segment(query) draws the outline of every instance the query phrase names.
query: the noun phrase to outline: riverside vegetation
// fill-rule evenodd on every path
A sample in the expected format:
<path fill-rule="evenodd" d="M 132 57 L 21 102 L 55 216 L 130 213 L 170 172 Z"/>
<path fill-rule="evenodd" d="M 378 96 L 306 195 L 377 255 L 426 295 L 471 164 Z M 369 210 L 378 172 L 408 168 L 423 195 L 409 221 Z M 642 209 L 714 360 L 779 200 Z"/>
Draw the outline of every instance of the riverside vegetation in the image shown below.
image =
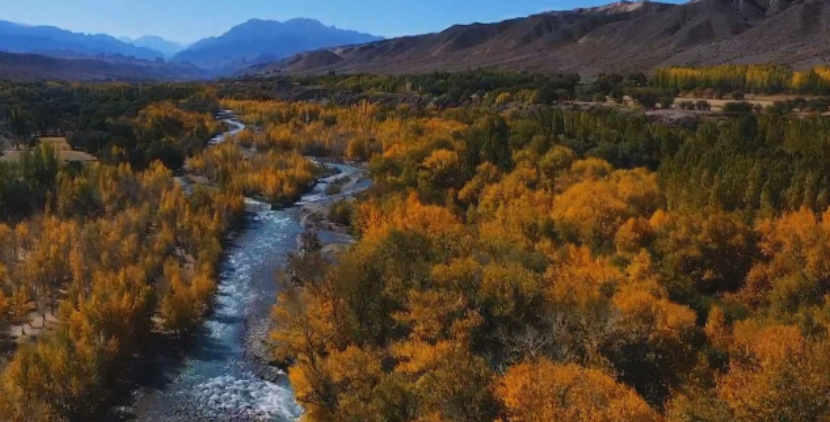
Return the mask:
<path fill-rule="evenodd" d="M 827 121 L 821 118 L 789 119 L 774 113 L 701 123 L 692 129 L 671 127 L 615 112 L 546 109 L 508 114 L 457 109 L 415 116 L 408 110 L 321 108 L 297 104 L 246 103 L 243 107 L 270 129 L 257 142 L 298 141 L 299 147 L 332 151 L 353 158 L 369 158 L 374 188 L 345 214 L 360 240 L 336 265 L 320 269 L 321 258 L 311 253 L 294 260 L 282 280 L 285 288 L 274 311 L 275 359 L 291 363 L 289 377 L 309 421 L 653 420 L 686 421 L 826 420 L 830 404 L 825 392 L 830 383 L 826 254 L 830 240 L 826 145 Z"/>
<path fill-rule="evenodd" d="M 36 136 L 66 136 L 71 146 L 97 156 L 98 162 L 84 166 L 61 162 L 47 145 L 27 149 L 16 162 L 0 162 L 0 328 L 27 325 L 32 313 L 57 313 L 60 322 L 33 341 L 14 346 L 0 376 L 0 420 L 88 420 L 99 414 L 147 340 L 187 336 L 210 308 L 224 236 L 240 219 L 244 195 L 260 196 L 276 204 L 288 204 L 314 181 L 316 170 L 302 155 L 327 156 L 367 162 L 375 185 L 357 201 L 335 206 L 336 219 L 357 233 L 358 242 L 329 266 L 313 251 L 291 259 L 274 312 L 274 359 L 289 364 L 288 376 L 309 421 L 456 421 L 615 420 L 691 421 L 826 420 L 830 414 L 830 344 L 828 340 L 830 277 L 830 191 L 827 120 L 817 116 L 789 117 L 777 109 L 677 126 L 654 122 L 639 113 L 553 108 L 537 97 L 533 107 L 497 107 L 502 93 L 515 98 L 552 90 L 560 98 L 575 98 L 584 85 L 550 89 L 518 75 L 522 89 L 487 82 L 492 74 L 467 74 L 465 89 L 482 89 L 491 103 L 446 108 L 360 102 L 349 106 L 280 102 L 270 97 L 271 82 L 150 85 L 3 84 L 0 88 L 0 107 L 9 117 L 2 131 L 16 143 L 27 144 Z M 208 139 L 223 129 L 211 116 L 227 107 L 251 126 L 221 146 L 206 148 Z M 183 172 L 208 178 L 212 183 L 188 194 L 172 177 Z M 652 89 L 659 83 L 634 76 L 615 78 L 626 89 Z"/>
<path fill-rule="evenodd" d="M 219 105 L 215 99 L 204 101 L 202 88 L 157 86 L 146 90 L 152 98 L 144 108 L 132 108 L 142 100 L 129 97 L 143 88 L 111 85 L 103 86 L 54 86 L 41 93 L 49 104 L 67 92 L 75 98 L 61 107 L 82 107 L 65 113 L 77 117 L 38 129 L 31 118 L 15 129 L 21 114 L 15 111 L 10 119 L 19 139 L 25 139 L 30 131 L 68 132 L 69 142 L 99 156 L 99 162 L 85 166 L 61 162 L 50 146 L 38 145 L 13 162 L 0 162 L 0 240 L 0 342 L 10 346 L 6 333 L 10 325 L 19 326 L 23 334 L 0 375 L 0 421 L 90 420 L 100 413 L 114 393 L 128 382 L 130 365 L 149 342 L 185 336 L 200 324 L 214 297 L 223 241 L 227 232 L 241 221 L 250 179 L 274 203 L 286 202 L 311 185 L 317 170 L 296 153 L 256 155 L 245 161 L 237 152 L 233 141 L 214 149 L 205 149 L 208 140 L 221 129 L 211 114 Z M 173 177 L 189 158 L 199 170 L 214 178 L 220 189 L 196 186 L 189 195 Z M 57 314 L 58 323 L 30 343 L 25 334 L 34 313 Z M 101 95 L 106 99 L 92 111 L 81 103 L 96 101 Z M 229 181 L 217 174 L 233 166 L 235 170 Z M 17 111 L 26 101 L 15 99 Z"/>

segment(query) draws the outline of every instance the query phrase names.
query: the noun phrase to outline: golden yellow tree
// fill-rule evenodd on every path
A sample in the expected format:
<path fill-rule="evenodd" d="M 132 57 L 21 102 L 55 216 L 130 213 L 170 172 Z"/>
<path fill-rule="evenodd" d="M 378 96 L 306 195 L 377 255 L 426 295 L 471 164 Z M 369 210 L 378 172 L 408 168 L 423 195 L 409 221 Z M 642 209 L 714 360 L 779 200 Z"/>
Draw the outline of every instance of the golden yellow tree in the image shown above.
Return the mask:
<path fill-rule="evenodd" d="M 505 374 L 499 378 L 495 387 L 498 398 L 506 409 L 508 422 L 552 421 L 573 422 L 591 421 L 602 422 L 619 421 L 623 420 L 630 421 L 656 422 L 660 420 L 659 414 L 648 406 L 631 388 L 617 383 L 612 377 L 600 370 L 586 368 L 573 364 L 560 364 L 543 359 L 535 362 L 525 362 L 509 368 Z"/>

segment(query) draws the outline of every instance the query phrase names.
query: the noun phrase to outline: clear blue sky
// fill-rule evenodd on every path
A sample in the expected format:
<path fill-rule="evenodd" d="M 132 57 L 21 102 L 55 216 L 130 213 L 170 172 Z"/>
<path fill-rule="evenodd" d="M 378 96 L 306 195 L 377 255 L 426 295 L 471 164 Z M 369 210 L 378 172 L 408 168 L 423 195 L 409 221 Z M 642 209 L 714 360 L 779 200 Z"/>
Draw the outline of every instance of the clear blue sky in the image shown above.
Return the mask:
<path fill-rule="evenodd" d="M 3 0 L 0 9 L 0 19 L 29 24 L 52 25 L 78 32 L 103 33 L 134 38 L 143 35 L 157 35 L 174 41 L 191 42 L 208 36 L 219 35 L 236 25 L 252 18 L 284 20 L 296 17 L 316 18 L 329 25 L 390 37 L 439 31 L 456 23 L 489 22 L 551 10 L 559 10 L 600 5 L 614 0 Z"/>

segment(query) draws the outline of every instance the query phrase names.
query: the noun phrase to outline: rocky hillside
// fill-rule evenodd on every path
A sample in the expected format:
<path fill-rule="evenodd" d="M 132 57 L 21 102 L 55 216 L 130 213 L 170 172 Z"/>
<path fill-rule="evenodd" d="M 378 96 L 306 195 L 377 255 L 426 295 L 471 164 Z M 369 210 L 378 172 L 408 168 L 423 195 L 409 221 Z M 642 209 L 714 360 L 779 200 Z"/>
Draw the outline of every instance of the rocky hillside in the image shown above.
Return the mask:
<path fill-rule="evenodd" d="M 552 12 L 490 24 L 457 25 L 438 33 L 392 39 L 352 46 L 328 49 L 324 52 L 302 53 L 294 57 L 249 68 L 244 73 L 249 74 L 345 72 L 405 73 L 439 70 L 462 70 L 481 67 L 499 67 L 539 71 L 576 72 L 589 76 L 604 72 L 648 71 L 659 66 L 675 64 L 707 65 L 730 62 L 745 63 L 778 62 L 805 67 L 830 60 L 830 39 L 827 32 L 830 4 L 827 0 L 695 0 L 684 4 L 667 4 L 656 2 L 620 2 L 601 7 Z"/>

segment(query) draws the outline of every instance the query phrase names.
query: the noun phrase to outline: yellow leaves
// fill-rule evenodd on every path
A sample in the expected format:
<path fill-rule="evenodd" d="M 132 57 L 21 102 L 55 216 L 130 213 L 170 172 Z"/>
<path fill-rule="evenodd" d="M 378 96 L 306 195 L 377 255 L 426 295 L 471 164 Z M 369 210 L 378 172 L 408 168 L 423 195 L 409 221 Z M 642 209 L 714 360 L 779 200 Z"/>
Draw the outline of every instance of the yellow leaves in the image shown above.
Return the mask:
<path fill-rule="evenodd" d="M 510 317 L 524 311 L 530 312 L 534 310 L 529 306 L 537 299 L 543 296 L 545 290 L 543 281 L 539 275 L 529 271 L 517 263 L 503 264 L 492 263 L 484 267 L 481 277 L 481 284 L 478 290 L 484 301 L 490 303 L 490 310 L 495 316 L 504 317 Z"/>
<path fill-rule="evenodd" d="M 313 362 L 317 360 L 319 355 L 324 352 L 335 338 L 339 325 L 343 322 L 336 319 L 333 304 L 326 300 L 322 294 L 316 294 L 307 290 L 281 292 L 272 313 L 275 323 L 275 327 L 269 335 L 276 345 L 275 357 L 280 360 L 297 359 L 304 362 Z"/>
<path fill-rule="evenodd" d="M 497 396 L 505 408 L 510 422 L 558 421 L 565 422 L 605 422 L 628 421 L 656 422 L 660 420 L 659 415 L 646 404 L 631 388 L 616 383 L 613 378 L 600 370 L 583 368 L 574 364 L 559 364 L 543 359 L 536 362 L 526 362 L 511 367 L 498 381 L 495 388 Z"/>
<path fill-rule="evenodd" d="M 630 288 L 625 288 L 614 296 L 613 303 L 620 312 L 620 324 L 623 330 L 647 336 L 651 344 L 665 344 L 673 341 L 677 347 L 685 351 L 689 348 L 690 337 L 695 330 L 696 315 L 692 310 L 685 306 L 673 303 L 667 299 L 657 298 L 648 292 Z"/>
<path fill-rule="evenodd" d="M 432 152 L 423 162 L 424 174 L 424 178 L 430 181 L 438 187 L 453 186 L 460 175 L 460 161 L 457 153 L 446 149 L 439 149 Z"/>
<path fill-rule="evenodd" d="M 211 134 L 219 132 L 219 125 L 209 113 L 199 113 L 183 110 L 171 102 L 166 101 L 152 104 L 140 112 L 136 120 L 137 130 L 145 132 L 150 139 L 160 139 L 165 135 L 176 137 L 192 137 L 206 140 Z"/>
<path fill-rule="evenodd" d="M 712 345 L 719 348 L 724 349 L 728 347 L 732 340 L 731 330 L 727 325 L 725 315 L 720 307 L 714 306 L 709 312 L 706 324 L 704 328 L 704 332 Z"/>
<path fill-rule="evenodd" d="M 535 200 L 539 206 L 547 203 L 548 208 L 552 201 L 552 197 L 548 192 L 540 191 L 533 191 L 532 189 L 538 181 L 538 176 L 536 171 L 533 167 L 527 166 L 520 166 L 501 181 L 497 183 L 491 183 L 484 191 L 478 209 L 479 212 L 486 215 L 492 215 L 500 207 L 505 206 L 515 201 L 517 202 L 528 199 Z M 487 167 L 479 167 L 482 172 L 482 176 L 490 178 L 488 174 L 492 171 Z M 532 204 L 521 204 L 529 207 Z"/>
<path fill-rule="evenodd" d="M 0 332 L 4 331 L 9 327 L 10 319 L 11 302 L 10 301 L 2 290 L 0 290 Z"/>
<path fill-rule="evenodd" d="M 301 192 L 313 183 L 320 170 L 313 163 L 295 152 L 286 152 L 270 151 L 266 154 L 246 155 L 235 145 L 227 143 L 206 150 L 189 162 L 189 166 L 193 172 L 219 183 L 228 188 L 233 192 L 251 196 L 260 196 L 274 204 L 282 204 L 299 199 Z"/>
<path fill-rule="evenodd" d="M 539 161 L 539 166 L 541 171 L 549 178 L 553 180 L 560 174 L 568 170 L 577 159 L 576 155 L 571 149 L 558 145 L 554 145 Z M 574 171 L 581 171 L 581 167 L 579 167 Z M 583 162 L 580 166 L 585 166 Z M 599 167 L 604 168 L 604 166 Z"/>
<path fill-rule="evenodd" d="M 645 216 L 649 216 L 662 205 L 661 195 L 657 181 L 657 174 L 650 172 L 644 168 L 639 168 L 631 170 L 617 170 L 611 174 L 610 180 L 617 191 L 617 195 L 627 203 L 635 215 Z"/>
<path fill-rule="evenodd" d="M 163 319 L 165 328 L 174 332 L 188 331 L 196 326 L 206 309 L 207 305 L 215 290 L 215 281 L 207 274 L 196 272 L 186 273 L 173 260 L 168 260 L 164 267 L 164 277 L 167 284 L 167 290 L 162 299 L 159 311 Z"/>
<path fill-rule="evenodd" d="M 394 199 L 385 204 L 382 208 L 371 204 L 362 204 L 360 208 L 361 214 L 362 230 L 366 236 L 380 236 L 392 229 L 410 230 L 434 236 L 443 236 L 459 232 L 463 227 L 458 220 L 448 209 L 438 206 L 422 204 L 418 198 L 417 194 L 412 192 L 405 201 Z"/>
<path fill-rule="evenodd" d="M 29 315 L 35 308 L 34 304 L 33 304 L 29 295 L 24 288 L 19 288 L 14 291 L 10 299 L 9 304 L 12 321 L 15 324 L 24 326 L 23 330 L 25 334 L 25 326 L 29 321 Z"/>
<path fill-rule="evenodd" d="M 472 180 L 468 182 L 460 192 L 458 196 L 461 201 L 468 204 L 471 204 L 478 201 L 479 197 L 489 185 L 496 182 L 501 175 L 499 170 L 496 166 L 489 162 L 486 162 L 479 165 L 476 169 L 476 173 Z"/>
<path fill-rule="evenodd" d="M 353 389 L 359 391 L 371 392 L 379 377 L 383 373 L 381 365 L 381 357 L 375 353 L 369 351 L 355 346 L 350 346 L 342 351 L 335 351 L 330 354 L 326 362 L 326 366 L 330 368 L 331 380 L 336 384 L 340 385 L 344 389 Z M 364 397 L 366 400 L 370 397 Z"/>
<path fill-rule="evenodd" d="M 412 329 L 410 337 L 422 341 L 433 341 L 449 337 L 447 322 L 451 322 L 453 315 L 460 313 L 466 308 L 466 302 L 463 297 L 447 292 L 441 292 L 437 290 L 420 291 L 412 290 L 407 292 L 406 310 L 391 315 L 400 324 L 408 326 Z"/>
<path fill-rule="evenodd" d="M 382 152 L 382 147 L 376 140 L 363 138 L 364 137 L 354 137 L 349 143 L 346 149 L 345 154 L 346 158 L 351 160 L 364 162 L 369 160 L 374 155 Z"/>
<path fill-rule="evenodd" d="M 481 274 L 482 264 L 471 257 L 454 260 L 447 264 L 441 264 L 435 265 L 432 269 L 431 275 L 433 279 L 437 283 L 437 287 L 442 290 L 467 291 L 476 290 L 478 287 L 480 272 Z"/>
<path fill-rule="evenodd" d="M 508 92 L 500 94 L 496 99 L 495 102 L 498 105 L 505 105 L 513 101 L 513 95 Z"/>
<path fill-rule="evenodd" d="M 830 383 L 830 350 L 826 342 L 812 342 L 804 338 L 797 327 L 776 325 L 764 327 L 754 322 L 742 322 L 735 325 L 735 344 L 731 346 L 734 352 L 728 373 L 719 380 L 717 391 L 719 397 L 725 401 L 737 421 L 776 420 L 805 421 L 826 421 L 830 419 L 827 409 L 830 403 L 827 393 Z"/>
<path fill-rule="evenodd" d="M 460 160 L 456 152 L 445 149 L 434 150 L 424 161 L 423 164 L 426 169 L 432 172 L 442 173 L 446 173 L 450 171 L 455 171 L 459 161 Z"/>
<path fill-rule="evenodd" d="M 660 284 L 660 280 L 653 267 L 652 256 L 647 250 L 641 249 L 638 254 L 634 257 L 625 271 L 628 277 L 625 287 L 648 292 L 658 298 L 662 298 L 667 297 L 666 289 Z"/>
<path fill-rule="evenodd" d="M 619 228 L 629 217 L 647 217 L 656 210 L 660 203 L 660 195 L 655 176 L 642 169 L 634 170 L 616 171 L 607 179 L 596 180 L 592 177 L 573 185 L 557 198 L 552 215 L 553 219 L 567 232 L 571 231 L 582 240 L 595 242 L 599 239 L 612 239 Z"/>
<path fill-rule="evenodd" d="M 376 105 L 363 102 L 350 107 L 327 107 L 314 104 L 223 100 L 221 106 L 238 112 L 246 122 L 263 128 L 262 136 L 255 136 L 253 142 L 257 148 L 306 151 L 312 155 L 343 156 L 362 161 L 370 159 L 373 155 L 380 154 L 390 157 L 405 156 L 409 151 L 435 139 L 452 139 L 452 134 L 463 129 L 466 125 L 457 121 L 437 118 L 413 118 L 404 120 L 400 118 L 379 118 L 380 108 Z"/>
<path fill-rule="evenodd" d="M 630 216 L 627 204 L 617 196 L 613 186 L 603 182 L 582 182 L 573 186 L 557 198 L 552 215 L 555 222 L 564 229 L 571 229 L 583 240 L 594 238 L 608 239 L 614 234 L 623 221 Z"/>
<path fill-rule="evenodd" d="M 551 301 L 572 306 L 583 309 L 605 299 L 615 287 L 624 281 L 624 277 L 610 262 L 607 258 L 594 258 L 587 247 L 568 246 L 559 256 L 552 257 L 553 261 L 545 275 L 545 279 L 548 283 L 548 296 Z"/>
<path fill-rule="evenodd" d="M 556 183 L 557 191 L 564 191 L 579 182 L 595 181 L 603 179 L 609 176 L 613 172 L 613 167 L 607 162 L 598 158 L 590 157 L 582 160 L 574 161 L 568 156 L 567 151 L 560 151 L 556 154 L 565 156 L 555 161 L 561 161 L 561 165 L 572 161 L 569 171 L 562 173 L 561 171 Z"/>
<path fill-rule="evenodd" d="M 15 324 L 27 324 L 36 302 L 40 313 L 46 313 L 60 302 L 59 324 L 38 334 L 37 345 L 20 349 L 4 371 L 1 390 L 24 404 L 15 404 L 11 415 L 0 408 L 0 420 L 25 420 L 61 420 L 67 416 L 87 420 L 111 394 L 108 381 L 118 377 L 127 360 L 132 358 L 159 319 L 154 317 L 157 311 L 175 330 L 194 325 L 204 312 L 215 290 L 214 276 L 221 251 L 220 242 L 233 219 L 245 209 L 242 197 L 231 193 L 209 192 L 197 188 L 189 197 L 173 180 L 172 173 L 158 163 L 139 173 L 134 173 L 128 165 L 112 166 L 91 163 L 76 174 L 62 173 L 54 199 L 61 212 L 35 216 L 13 227 L 0 226 L 0 291 L 14 294 L 0 299 L 4 323 L 9 315 Z M 148 109 L 139 119 L 147 125 L 142 129 L 182 124 L 181 130 L 197 136 L 211 130 L 211 116 L 167 116 L 166 104 Z M 159 294 L 157 304 L 154 289 L 163 286 L 163 280 L 171 285 L 169 296 Z"/>
<path fill-rule="evenodd" d="M 456 347 L 451 341 L 441 341 L 434 344 L 415 341 L 408 341 L 393 345 L 391 349 L 393 355 L 399 362 L 395 370 L 405 374 L 422 374 L 435 366 L 443 356 L 447 354 Z"/>
<path fill-rule="evenodd" d="M 659 68 L 655 73 L 654 80 L 659 86 L 683 89 L 727 87 L 733 89 L 746 89 L 768 93 L 773 93 L 784 90 L 801 88 L 807 79 L 805 72 L 794 72 L 790 67 L 772 64 L 743 65 L 728 64 L 702 68 L 682 67 Z"/>
<path fill-rule="evenodd" d="M 634 218 L 632 217 L 618 229 L 614 238 L 614 242 L 618 254 L 632 254 L 638 252 L 641 248 L 646 246 L 655 234 L 647 219 L 641 218 Z"/>
<path fill-rule="evenodd" d="M 802 209 L 795 212 L 786 213 L 778 218 L 765 220 L 758 223 L 756 229 L 761 238 L 759 242 L 760 251 L 767 259 L 756 263 L 748 274 L 746 280 L 746 285 L 739 296 L 744 303 L 754 307 L 765 305 L 770 305 L 777 315 L 795 314 L 801 307 L 818 304 L 826 289 L 825 285 L 830 281 L 830 229 L 826 214 L 821 221 L 809 210 Z"/>
<path fill-rule="evenodd" d="M 773 258 L 777 261 L 773 266 L 777 270 L 787 266 L 791 272 L 794 266 L 802 267 L 810 276 L 823 280 L 830 280 L 830 223 L 826 217 L 823 221 L 817 220 L 814 214 L 805 208 L 798 211 L 785 214 L 775 220 L 768 220 L 760 223 L 758 228 L 763 237 L 760 243 L 762 252 L 768 257 Z"/>

